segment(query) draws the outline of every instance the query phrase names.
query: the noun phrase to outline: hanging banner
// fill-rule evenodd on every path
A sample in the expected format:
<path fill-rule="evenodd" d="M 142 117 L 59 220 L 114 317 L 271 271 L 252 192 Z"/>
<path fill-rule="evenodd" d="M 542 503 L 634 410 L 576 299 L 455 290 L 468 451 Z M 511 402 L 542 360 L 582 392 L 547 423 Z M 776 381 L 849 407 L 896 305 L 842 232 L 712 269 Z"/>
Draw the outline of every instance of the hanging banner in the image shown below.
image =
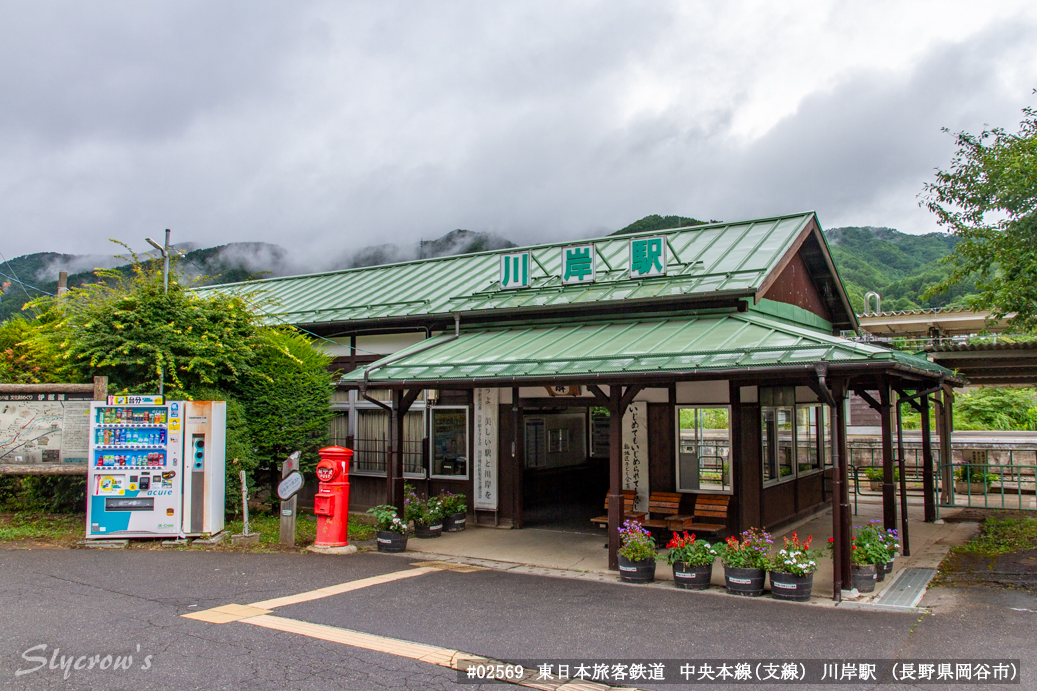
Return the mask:
<path fill-rule="evenodd" d="M 623 489 L 635 490 L 636 497 L 633 509 L 637 511 L 647 511 L 650 491 L 649 484 L 647 422 L 647 404 L 643 402 L 634 402 L 629 405 L 623 417 L 623 447 L 622 451 Z"/>
<path fill-rule="evenodd" d="M 473 505 L 476 510 L 498 510 L 498 439 L 499 389 L 491 388 L 476 388 L 474 392 L 474 418 L 475 428 L 474 447 L 473 488 L 474 492 Z"/>

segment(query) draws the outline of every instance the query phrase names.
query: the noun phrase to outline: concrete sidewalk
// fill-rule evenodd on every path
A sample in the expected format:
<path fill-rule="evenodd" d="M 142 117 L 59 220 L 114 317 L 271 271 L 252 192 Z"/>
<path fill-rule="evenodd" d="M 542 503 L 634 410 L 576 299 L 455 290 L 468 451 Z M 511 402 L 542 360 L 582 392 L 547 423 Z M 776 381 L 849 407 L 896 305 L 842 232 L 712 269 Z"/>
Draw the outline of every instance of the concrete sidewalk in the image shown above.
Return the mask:
<path fill-rule="evenodd" d="M 406 556 L 426 555 L 429 559 L 465 563 L 512 572 L 600 581 L 619 581 L 617 573 L 607 569 L 606 531 L 568 532 L 534 528 L 517 530 L 499 529 L 471 525 L 462 533 L 445 533 L 439 539 L 409 539 Z M 928 523 L 911 521 L 909 525 L 911 556 L 897 558 L 893 572 L 877 585 L 875 593 L 863 594 L 852 601 L 866 604 L 875 601 L 903 568 L 936 568 L 952 547 L 966 543 L 977 531 L 976 523 Z M 812 535 L 814 548 L 824 547 L 832 533 L 831 515 L 827 512 L 792 526 L 775 536 L 775 543 L 781 545 L 782 537 L 797 532 L 801 540 Z M 832 560 L 822 556 L 815 576 L 812 603 L 832 606 Z M 852 526 L 865 525 L 870 519 L 881 519 L 881 501 L 867 501 L 861 496 L 858 514 L 851 517 Z M 672 581 L 672 571 L 664 559 L 665 549 L 661 549 L 655 577 L 664 588 Z M 712 583 L 718 592 L 724 592 L 724 570 L 718 559 L 714 568 Z M 921 513 L 921 506 L 911 506 L 911 513 Z"/>

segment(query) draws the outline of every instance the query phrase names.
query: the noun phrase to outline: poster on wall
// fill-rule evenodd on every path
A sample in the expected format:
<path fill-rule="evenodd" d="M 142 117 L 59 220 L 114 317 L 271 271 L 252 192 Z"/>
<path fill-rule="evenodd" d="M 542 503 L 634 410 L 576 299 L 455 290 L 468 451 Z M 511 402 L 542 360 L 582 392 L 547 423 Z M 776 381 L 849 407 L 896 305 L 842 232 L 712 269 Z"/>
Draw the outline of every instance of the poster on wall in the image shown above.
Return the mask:
<path fill-rule="evenodd" d="M 647 511 L 649 500 L 648 446 L 647 429 L 647 404 L 643 402 L 634 402 L 629 405 L 623 418 L 623 442 L 622 455 L 623 489 L 635 490 L 636 497 L 633 509 L 636 511 Z"/>
<path fill-rule="evenodd" d="M 499 390 L 494 388 L 476 388 L 474 392 L 475 435 L 474 442 L 473 490 L 474 494 L 473 505 L 476 510 L 498 510 L 498 436 Z"/>

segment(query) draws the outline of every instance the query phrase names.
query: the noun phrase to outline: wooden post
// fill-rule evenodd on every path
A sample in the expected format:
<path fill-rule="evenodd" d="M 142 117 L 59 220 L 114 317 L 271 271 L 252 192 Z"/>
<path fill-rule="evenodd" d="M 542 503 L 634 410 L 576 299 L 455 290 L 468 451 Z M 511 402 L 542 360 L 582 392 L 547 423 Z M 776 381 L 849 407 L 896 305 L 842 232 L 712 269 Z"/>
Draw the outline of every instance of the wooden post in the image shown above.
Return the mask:
<path fill-rule="evenodd" d="M 403 394 L 402 390 L 392 390 L 391 397 L 390 431 L 386 457 L 386 463 L 387 503 L 396 507 L 399 516 L 403 516 L 405 499 L 403 490 L 402 465 L 402 456 L 400 452 L 402 444 L 402 417 L 400 410 Z"/>
<path fill-rule="evenodd" d="M 610 434 L 609 479 L 608 538 L 608 569 L 618 571 L 618 550 L 620 546 L 620 538 L 618 532 L 623 520 L 624 504 L 622 489 L 622 417 L 623 413 L 621 409 L 622 387 L 618 385 L 611 385 L 609 394 Z"/>
<path fill-rule="evenodd" d="M 879 385 L 880 401 L 881 435 L 883 470 L 883 482 L 882 486 L 883 500 L 883 530 L 896 529 L 896 514 L 894 482 L 894 457 L 892 440 L 891 393 L 888 381 L 884 380 Z"/>
<path fill-rule="evenodd" d="M 953 457 L 952 437 L 953 433 L 953 403 L 954 395 L 950 384 L 945 384 L 942 394 L 942 423 L 939 427 L 941 458 L 941 480 L 942 486 L 941 503 L 950 504 L 952 499 L 953 479 L 953 471 L 952 467 Z"/>
<path fill-rule="evenodd" d="M 836 405 L 831 412 L 831 448 L 833 471 L 832 510 L 833 554 L 833 599 L 837 602 L 841 600 L 841 592 L 848 581 L 848 574 L 844 574 L 842 568 L 842 558 L 845 548 L 842 538 L 842 514 L 844 508 L 842 502 L 842 491 L 846 481 L 846 475 L 845 471 L 846 459 L 840 453 L 839 435 L 837 431 L 844 417 L 839 412 L 843 402 L 841 386 L 833 386 L 833 397 Z"/>
<path fill-rule="evenodd" d="M 922 453 L 923 459 L 923 483 L 924 505 L 924 521 L 929 523 L 936 521 L 935 493 L 935 484 L 929 415 L 929 395 L 920 398 L 921 412 Z"/>
<path fill-rule="evenodd" d="M 902 403 L 900 393 L 897 392 L 896 415 L 899 480 L 901 524 L 900 533 L 904 557 L 910 556 L 908 519 L 909 521 L 908 506 L 908 500 L 906 490 L 906 474 L 905 453 L 903 439 L 902 416 Z"/>
<path fill-rule="evenodd" d="M 290 499 L 281 502 L 281 511 L 279 529 L 279 543 L 288 546 L 294 546 L 296 537 L 297 501 L 297 495 L 293 495 Z M 290 474 L 299 469 L 299 452 L 295 452 L 283 462 L 281 476 L 283 480 Z"/>
<path fill-rule="evenodd" d="M 107 401 L 108 378 L 107 376 L 95 376 L 93 379 L 93 401 Z"/>

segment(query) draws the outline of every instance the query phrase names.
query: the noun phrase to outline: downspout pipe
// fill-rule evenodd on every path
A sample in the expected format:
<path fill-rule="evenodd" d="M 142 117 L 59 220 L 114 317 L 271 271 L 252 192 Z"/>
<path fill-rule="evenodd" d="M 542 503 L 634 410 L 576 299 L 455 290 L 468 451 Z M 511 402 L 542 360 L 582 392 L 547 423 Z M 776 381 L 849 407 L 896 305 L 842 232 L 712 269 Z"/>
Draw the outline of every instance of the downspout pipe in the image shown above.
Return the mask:
<path fill-rule="evenodd" d="M 849 580 L 849 574 L 842 574 L 842 553 L 845 547 L 842 538 L 843 511 L 842 500 L 843 470 L 839 456 L 840 438 L 839 430 L 833 429 L 832 434 L 833 488 L 833 531 L 835 539 L 833 541 L 833 565 L 834 569 L 833 592 L 833 600 L 840 603 L 844 580 Z M 831 409 L 834 417 L 838 403 L 826 383 L 828 367 L 828 362 L 819 362 L 814 364 L 819 386 L 819 391 L 825 402 Z"/>
<path fill-rule="evenodd" d="M 365 367 L 364 378 L 359 387 L 361 395 L 364 399 L 369 401 L 390 412 L 392 407 L 369 396 L 367 392 L 370 383 L 369 379 L 372 372 L 399 360 L 449 342 L 455 340 L 459 337 L 460 314 L 455 312 L 454 316 L 455 324 L 455 333 L 445 339 L 425 343 L 416 348 L 403 353 L 396 354 Z"/>

